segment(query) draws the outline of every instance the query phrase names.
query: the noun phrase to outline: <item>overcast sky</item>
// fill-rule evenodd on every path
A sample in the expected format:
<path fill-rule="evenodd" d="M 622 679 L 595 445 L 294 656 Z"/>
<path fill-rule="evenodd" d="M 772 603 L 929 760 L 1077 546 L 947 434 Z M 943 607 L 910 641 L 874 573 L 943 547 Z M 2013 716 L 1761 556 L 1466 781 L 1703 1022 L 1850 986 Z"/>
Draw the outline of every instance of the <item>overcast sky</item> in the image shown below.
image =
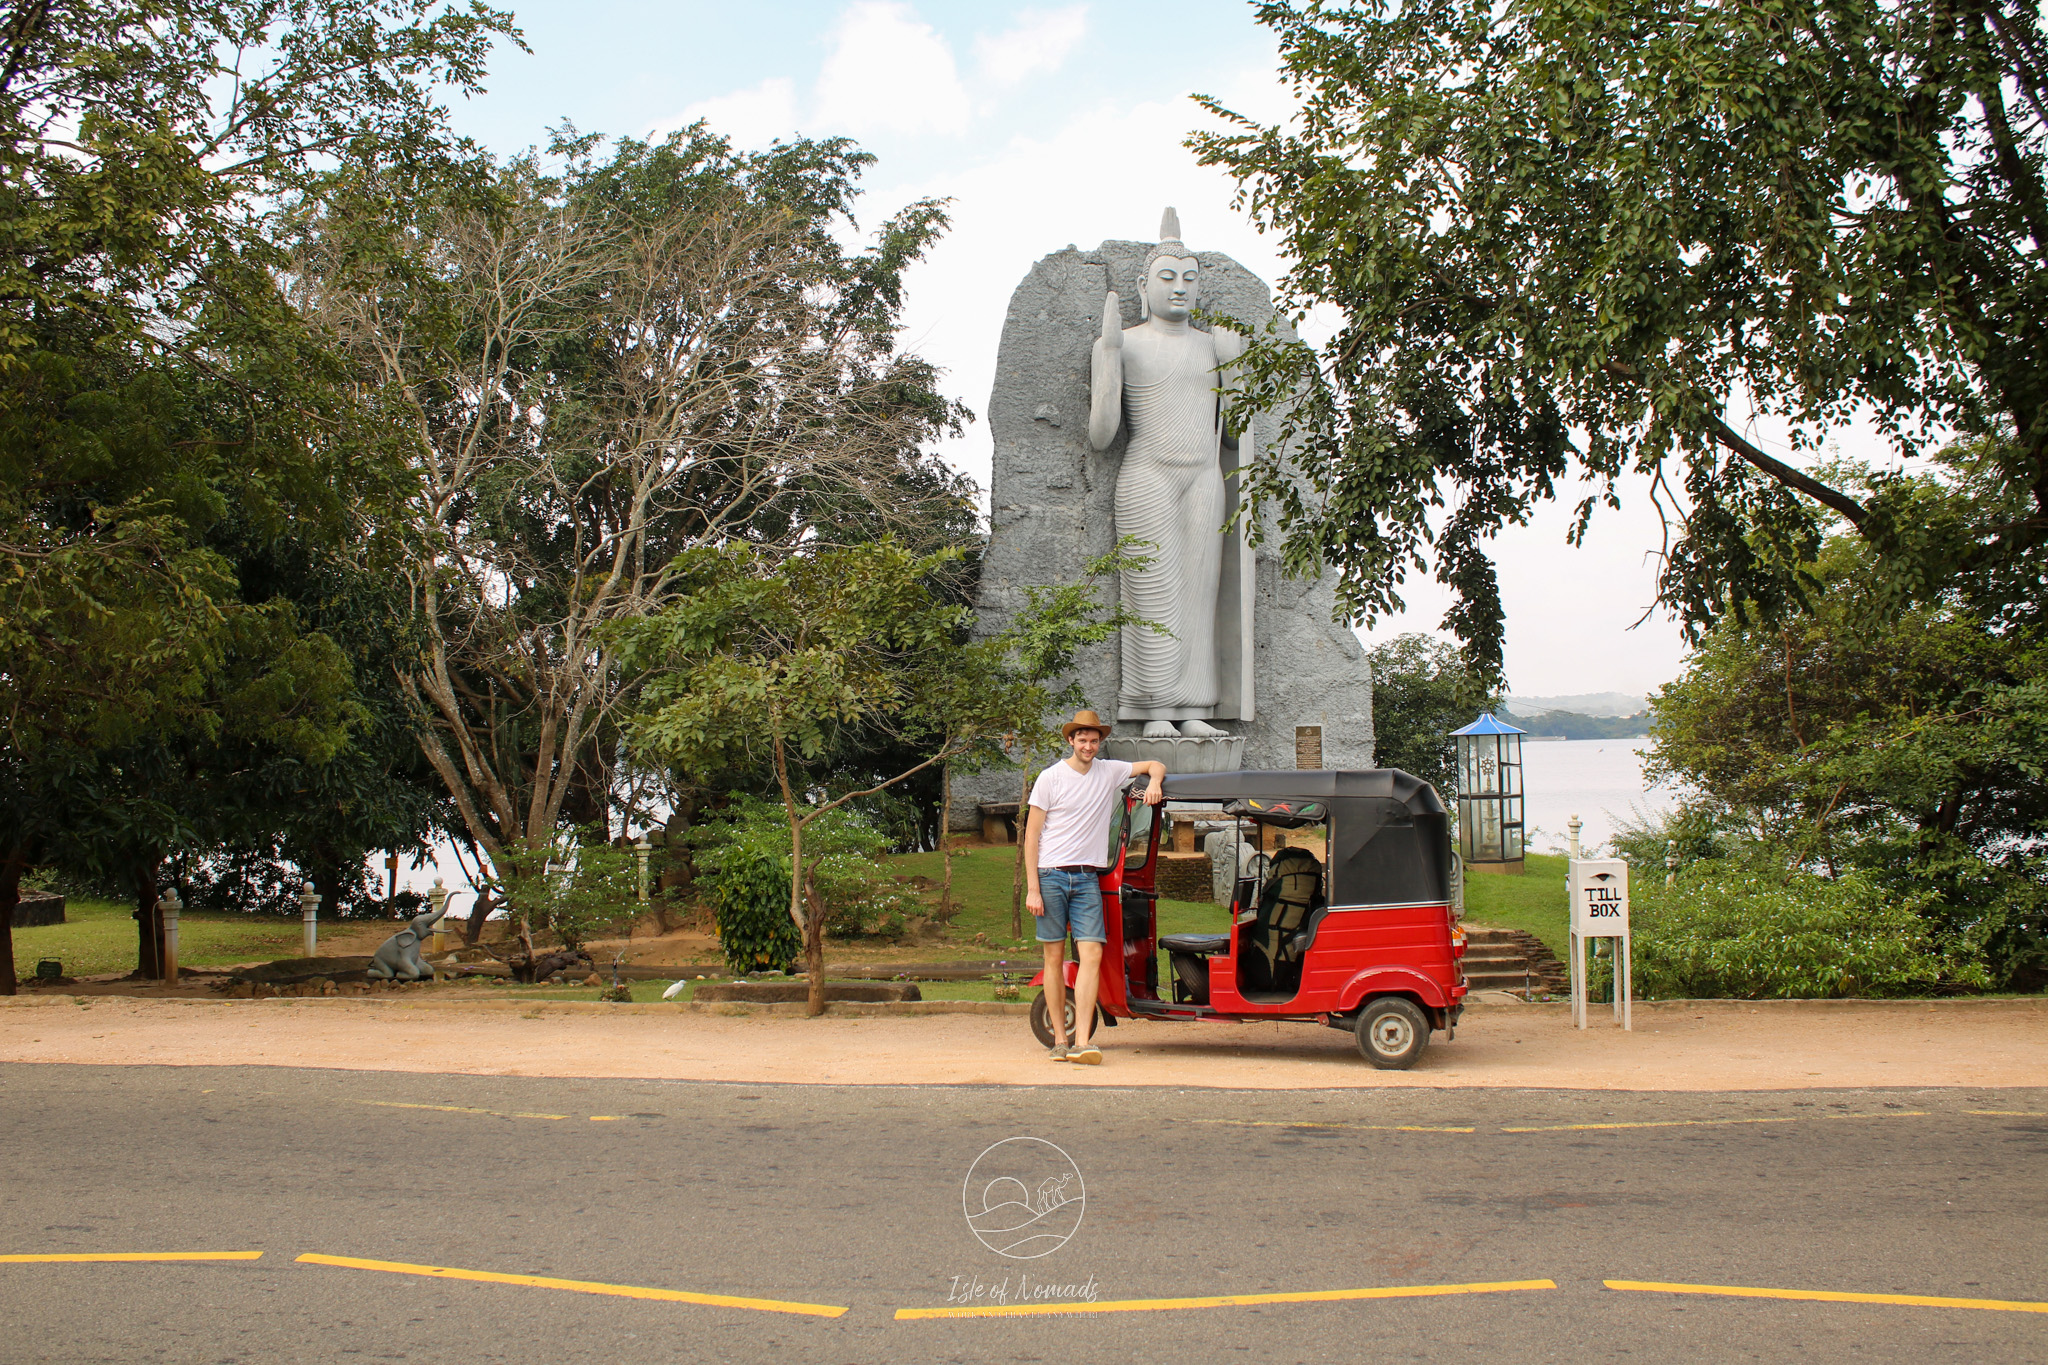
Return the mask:
<path fill-rule="evenodd" d="M 1035 260 L 1070 243 L 1086 248 L 1105 238 L 1150 239 L 1164 204 L 1178 207 L 1186 238 L 1200 249 L 1224 251 L 1273 282 L 1286 264 L 1230 207 L 1231 182 L 1198 166 L 1180 143 L 1204 118 L 1188 97 L 1201 91 L 1255 117 L 1285 112 L 1274 46 L 1241 0 L 1139 0 L 1024 7 L 939 0 L 780 0 L 748 5 L 687 0 L 511 0 L 533 53 L 501 50 L 492 64 L 489 94 L 456 109 L 458 126 L 503 154 L 533 145 L 563 119 L 586 131 L 643 136 L 704 118 L 742 145 L 764 146 L 777 135 L 850 135 L 879 156 L 860 215 L 865 229 L 910 200 L 933 195 L 953 200 L 951 234 L 909 278 L 906 343 L 944 367 L 951 393 L 984 412 L 1007 298 Z M 1646 691 L 1676 676 L 1683 652 L 1675 630 L 1660 614 L 1633 628 L 1653 601 L 1658 525 L 1639 489 L 1629 488 L 1623 512 L 1601 514 L 1585 549 L 1564 545 L 1568 509 L 1559 507 L 1497 542 L 1508 614 L 1507 674 L 1518 695 Z M 1409 581 L 1409 613 L 1366 632 L 1368 643 L 1402 630 L 1436 631 L 1446 599 L 1428 580 Z M 987 486 L 990 435 L 982 424 L 942 453 Z"/>

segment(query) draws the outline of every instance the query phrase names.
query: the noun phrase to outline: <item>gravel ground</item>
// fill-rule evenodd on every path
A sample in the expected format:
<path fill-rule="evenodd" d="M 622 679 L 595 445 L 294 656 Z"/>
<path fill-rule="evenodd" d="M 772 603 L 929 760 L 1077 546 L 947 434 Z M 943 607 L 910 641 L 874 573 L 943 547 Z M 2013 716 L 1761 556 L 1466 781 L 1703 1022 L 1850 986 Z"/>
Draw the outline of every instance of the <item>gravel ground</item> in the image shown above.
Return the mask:
<path fill-rule="evenodd" d="M 1127 1023 L 1103 1033 L 1104 1066 L 1050 1064 L 1017 1013 L 803 1018 L 783 1007 L 719 1014 L 698 1007 L 349 999 L 245 1001 L 23 996 L 0 1000 L 0 1062 L 197 1066 L 250 1065 L 516 1076 L 635 1077 L 774 1083 L 1222 1087 L 1260 1089 L 1398 1086 L 1712 1091 L 1857 1087 L 2036 1086 L 2048 1083 L 2048 998 L 1927 1002 L 1662 1002 L 1637 1006 L 1632 1034 L 1604 1023 L 1578 1033 L 1563 1005 L 1480 1004 L 1469 1008 L 1454 1043 L 1438 1039 L 1410 1072 L 1377 1072 L 1360 1059 L 1349 1034 L 1308 1024 Z"/>

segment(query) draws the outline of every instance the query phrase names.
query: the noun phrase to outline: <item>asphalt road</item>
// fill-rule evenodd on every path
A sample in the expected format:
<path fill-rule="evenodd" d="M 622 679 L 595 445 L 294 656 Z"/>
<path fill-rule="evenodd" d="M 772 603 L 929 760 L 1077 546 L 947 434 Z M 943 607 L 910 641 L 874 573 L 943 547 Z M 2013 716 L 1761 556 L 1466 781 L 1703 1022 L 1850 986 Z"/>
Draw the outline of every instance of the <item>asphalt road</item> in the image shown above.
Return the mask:
<path fill-rule="evenodd" d="M 322 1071 L 0 1066 L 0 1361 L 1215 1361 L 1800 1359 L 2026 1361 L 2048 1360 L 2048 1312 L 1667 1292 L 1609 1285 L 1652 1283 L 2044 1303 L 2048 1293 L 2048 1089 L 1667 1094 L 1531 1091 L 1186 1092 L 813 1087 L 492 1078 Z M 1062 1246 L 1032 1261 L 998 1255 L 967 1224 L 962 1197 L 1013 1188 L 1052 1210 L 1031 1225 Z M 335 1263 L 462 1270 L 713 1296 L 701 1303 Z M 1479 1292 L 1212 1306 L 1204 1298 L 1452 1286 Z M 140 1252 L 261 1252 L 260 1258 L 195 1262 L 24 1262 L 10 1257 Z M 950 1307 L 1042 1307 L 1092 1296 L 1099 1311 L 948 1318 L 913 1315 Z M 1063 1188 L 1050 1147 L 998 1143 L 1015 1136 L 1057 1144 L 1079 1174 Z"/>

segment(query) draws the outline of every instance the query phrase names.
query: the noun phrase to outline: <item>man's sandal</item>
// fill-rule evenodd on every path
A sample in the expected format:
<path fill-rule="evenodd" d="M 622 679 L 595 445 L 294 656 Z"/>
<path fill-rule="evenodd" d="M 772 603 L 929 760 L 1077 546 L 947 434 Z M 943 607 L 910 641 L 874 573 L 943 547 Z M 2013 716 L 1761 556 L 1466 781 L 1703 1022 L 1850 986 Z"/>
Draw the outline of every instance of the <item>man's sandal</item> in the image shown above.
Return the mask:
<path fill-rule="evenodd" d="M 1073 1063 L 1087 1065 L 1100 1065 L 1103 1059 L 1100 1050 L 1091 1043 L 1071 1050 L 1067 1059 Z"/>
<path fill-rule="evenodd" d="M 1071 1058 L 1071 1049 L 1066 1045 L 1056 1045 L 1049 1050 L 1048 1059 L 1055 1062 L 1068 1062 Z"/>

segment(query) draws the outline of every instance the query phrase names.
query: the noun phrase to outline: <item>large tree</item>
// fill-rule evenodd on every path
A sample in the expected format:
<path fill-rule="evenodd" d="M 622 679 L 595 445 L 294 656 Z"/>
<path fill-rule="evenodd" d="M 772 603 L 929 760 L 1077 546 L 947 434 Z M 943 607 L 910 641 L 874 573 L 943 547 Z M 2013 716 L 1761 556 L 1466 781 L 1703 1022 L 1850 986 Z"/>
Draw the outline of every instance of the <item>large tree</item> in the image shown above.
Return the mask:
<path fill-rule="evenodd" d="M 1047 688 L 1012 666 L 1008 639 L 969 640 L 972 610 L 934 587 L 956 550 L 918 557 L 891 541 L 789 555 L 774 565 L 753 549 L 700 550 L 680 557 L 674 568 L 677 593 L 664 612 L 615 628 L 625 668 L 651 675 L 633 731 L 639 750 L 664 762 L 699 768 L 765 762 L 771 771 L 790 837 L 789 917 L 803 936 L 812 1015 L 823 1012 L 824 904 L 812 884 L 804 843 L 806 829 L 827 813 L 960 758 L 999 759 L 1003 735 L 1037 724 L 1051 701 Z M 862 730 L 897 737 L 902 766 L 861 788 L 829 780 L 848 732 Z"/>
<path fill-rule="evenodd" d="M 637 680 L 619 668 L 612 628 L 662 611 L 681 591 L 674 563 L 689 548 L 750 545 L 770 557 L 873 537 L 878 526 L 913 516 L 920 498 L 958 502 L 950 481 L 921 479 L 920 442 L 957 427 L 962 411 L 938 395 L 934 370 L 896 348 L 902 274 L 945 225 L 939 204 L 916 203 L 882 225 L 867 250 L 848 252 L 838 241 L 869 157 L 842 140 L 780 144 L 762 153 L 740 153 L 699 125 L 652 143 L 560 135 L 546 156 L 519 157 L 478 180 L 450 178 L 439 200 L 404 205 L 375 179 L 308 218 L 296 283 L 309 314 L 353 354 L 378 403 L 408 429 L 414 476 L 408 518 L 420 531 L 406 573 L 422 628 L 419 646 L 395 662 L 416 709 L 419 739 L 475 843 L 508 880 L 526 853 L 549 849 L 562 826 L 608 822 L 620 713 Z"/>
<path fill-rule="evenodd" d="M 1832 515 L 1901 569 L 1894 583 L 1937 582 L 1956 549 L 1980 565 L 2027 558 L 2048 539 L 2048 51 L 2036 5 L 2019 0 L 1801 0 L 1769 5 L 1653 0 L 1586 6 L 1563 0 L 1425 0 L 1356 4 L 1261 3 L 1301 105 L 1291 122 L 1267 127 L 1233 115 L 1235 129 L 1192 139 L 1202 158 L 1239 178 L 1243 203 L 1295 260 L 1282 291 L 1294 310 L 1327 305 L 1339 325 L 1320 351 L 1266 337 L 1247 360 L 1249 406 L 1284 406 L 1300 474 L 1270 459 L 1249 480 L 1254 494 L 1279 508 L 1290 566 L 1333 565 L 1343 573 L 1342 609 L 1364 619 L 1396 606 L 1402 574 L 1427 562 L 1459 598 L 1446 620 L 1488 676 L 1500 667 L 1501 607 L 1486 540 L 1579 474 L 1602 490 L 1579 504 L 1574 540 L 1626 470 L 1645 474 L 1668 526 L 1660 596 L 1694 633 L 1727 612 L 1779 620 L 1811 598 L 1804 572 Z M 1930 544 L 1908 513 L 1910 492 L 1886 480 L 1852 490 L 1768 453 L 1742 432 L 1752 411 L 1789 425 L 1795 450 L 1814 450 L 1854 417 L 1869 417 L 1911 455 L 1935 432 L 1994 438 L 1987 474 L 2015 493 L 2015 517 L 1960 546 Z"/>
<path fill-rule="evenodd" d="M 248 527 L 342 544 L 354 537 L 384 467 L 342 367 L 306 329 L 277 286 L 276 212 L 313 189 L 334 164 L 428 166 L 449 144 L 434 85 L 473 89 L 492 36 L 510 31 L 502 13 L 411 0 L 32 0 L 0 13 L 0 659 L 9 798 L 40 817 L 109 765 L 130 777 L 198 739 L 310 718 L 330 701 L 332 677 L 301 667 L 320 644 L 300 637 L 293 612 L 248 596 L 215 532 L 231 510 Z M 39 852 L 40 818 L 12 824 L 0 848 L 0 992 L 14 988 L 8 927 L 22 871 Z M 154 889 L 140 891 L 145 961 L 153 954 Z"/>
<path fill-rule="evenodd" d="M 2038 625 L 2001 619 L 2005 588 L 1964 572 L 1907 608 L 1882 556 L 1839 524 L 1809 569 L 1821 589 L 1810 612 L 1776 625 L 1727 617 L 1708 631 L 1681 677 L 1656 697 L 1652 775 L 1677 779 L 1689 793 L 1688 808 L 1669 833 L 1686 835 L 1685 852 L 1712 853 L 1717 843 L 1697 836 L 1712 826 L 1833 876 L 1861 868 L 1888 881 L 1902 898 L 1927 907 L 1939 932 L 1967 939 L 2005 980 L 2040 984 L 2048 973 L 2048 643 Z M 2006 525 L 2015 515 L 2014 496 L 1980 452 L 1951 452 L 1942 478 L 1920 475 L 1893 489 L 1927 527 Z M 1841 486 L 1861 491 L 1866 478 L 1846 469 L 1830 471 Z"/>

